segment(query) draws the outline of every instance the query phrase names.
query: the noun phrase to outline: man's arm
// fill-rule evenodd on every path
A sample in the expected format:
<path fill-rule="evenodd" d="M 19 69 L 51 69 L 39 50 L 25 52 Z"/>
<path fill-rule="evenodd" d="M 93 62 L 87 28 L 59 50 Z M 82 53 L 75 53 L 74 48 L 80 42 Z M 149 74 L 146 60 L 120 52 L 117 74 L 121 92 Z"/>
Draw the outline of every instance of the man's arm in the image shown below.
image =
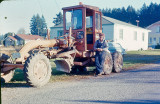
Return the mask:
<path fill-rule="evenodd" d="M 94 45 L 94 51 L 98 50 L 97 49 L 97 42 L 98 44 L 97 40 Z"/>
<path fill-rule="evenodd" d="M 108 51 L 108 44 L 106 40 L 105 41 L 105 46 L 107 46 L 103 48 L 103 51 Z"/>

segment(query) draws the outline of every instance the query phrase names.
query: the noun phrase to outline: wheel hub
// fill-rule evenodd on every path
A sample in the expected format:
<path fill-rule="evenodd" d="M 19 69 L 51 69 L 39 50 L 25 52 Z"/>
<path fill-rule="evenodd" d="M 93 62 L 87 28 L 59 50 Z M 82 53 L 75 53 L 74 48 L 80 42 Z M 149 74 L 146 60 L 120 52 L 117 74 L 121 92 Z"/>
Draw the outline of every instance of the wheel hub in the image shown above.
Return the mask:
<path fill-rule="evenodd" d="M 39 80 L 42 80 L 46 77 L 47 73 L 47 67 L 46 63 L 42 60 L 38 60 L 35 64 L 34 67 L 34 71 L 33 69 L 34 73 L 33 71 L 35 77 Z"/>

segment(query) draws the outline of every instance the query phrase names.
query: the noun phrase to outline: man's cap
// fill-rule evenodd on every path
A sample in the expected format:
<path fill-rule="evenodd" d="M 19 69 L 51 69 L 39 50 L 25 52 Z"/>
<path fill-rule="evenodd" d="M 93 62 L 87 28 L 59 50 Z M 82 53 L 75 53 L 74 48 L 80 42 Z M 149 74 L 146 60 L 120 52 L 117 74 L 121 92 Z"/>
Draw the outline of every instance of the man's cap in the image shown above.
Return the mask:
<path fill-rule="evenodd" d="M 105 34 L 104 33 L 100 33 L 99 36 L 105 36 Z"/>

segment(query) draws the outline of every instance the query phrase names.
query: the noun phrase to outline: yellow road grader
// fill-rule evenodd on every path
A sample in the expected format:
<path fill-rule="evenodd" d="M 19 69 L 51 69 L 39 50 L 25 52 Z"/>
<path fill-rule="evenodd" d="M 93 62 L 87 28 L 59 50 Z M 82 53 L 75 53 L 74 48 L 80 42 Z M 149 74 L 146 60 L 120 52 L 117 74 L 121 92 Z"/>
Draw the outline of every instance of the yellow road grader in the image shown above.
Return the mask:
<path fill-rule="evenodd" d="M 28 83 L 32 86 L 36 87 L 40 87 L 44 85 L 49 81 L 51 74 L 51 69 L 50 60 L 48 59 L 53 59 L 55 60 L 56 68 L 57 70 L 69 73 L 74 70 L 77 70 L 82 71 L 88 66 L 95 66 L 95 53 L 93 49 L 94 44 L 99 37 L 99 34 L 102 33 L 102 13 L 100 12 L 98 7 L 91 6 L 80 3 L 79 5 L 61 8 L 63 9 L 63 19 L 64 35 L 60 36 L 55 39 L 41 40 L 37 40 L 31 41 L 24 45 L 20 51 L 16 53 L 13 53 L 9 58 L 9 59 L 5 57 L 4 53 L 0 58 L 1 66 L 1 81 L 2 79 L 6 82 L 10 81 L 13 76 L 14 73 L 13 73 L 16 68 L 19 68 L 23 70 L 27 83 Z M 107 52 L 107 55 L 105 56 L 104 69 L 103 69 L 106 74 L 110 74 L 113 70 L 115 72 L 119 72 L 122 70 L 123 62 L 123 58 L 121 54 L 122 53 L 116 52 L 113 53 Z"/>

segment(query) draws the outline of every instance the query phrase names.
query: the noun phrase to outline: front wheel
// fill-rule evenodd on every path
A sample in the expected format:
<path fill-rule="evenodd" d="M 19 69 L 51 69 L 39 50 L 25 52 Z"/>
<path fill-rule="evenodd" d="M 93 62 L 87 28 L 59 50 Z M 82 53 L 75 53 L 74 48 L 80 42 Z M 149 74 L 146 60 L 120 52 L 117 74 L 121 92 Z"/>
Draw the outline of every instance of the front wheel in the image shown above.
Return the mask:
<path fill-rule="evenodd" d="M 49 60 L 45 55 L 41 54 L 34 54 L 30 56 L 26 61 L 24 67 L 24 72 L 27 83 L 28 83 L 32 86 L 36 87 L 40 87 L 44 85 L 49 82 L 49 80 L 51 76 L 51 66 Z"/>

